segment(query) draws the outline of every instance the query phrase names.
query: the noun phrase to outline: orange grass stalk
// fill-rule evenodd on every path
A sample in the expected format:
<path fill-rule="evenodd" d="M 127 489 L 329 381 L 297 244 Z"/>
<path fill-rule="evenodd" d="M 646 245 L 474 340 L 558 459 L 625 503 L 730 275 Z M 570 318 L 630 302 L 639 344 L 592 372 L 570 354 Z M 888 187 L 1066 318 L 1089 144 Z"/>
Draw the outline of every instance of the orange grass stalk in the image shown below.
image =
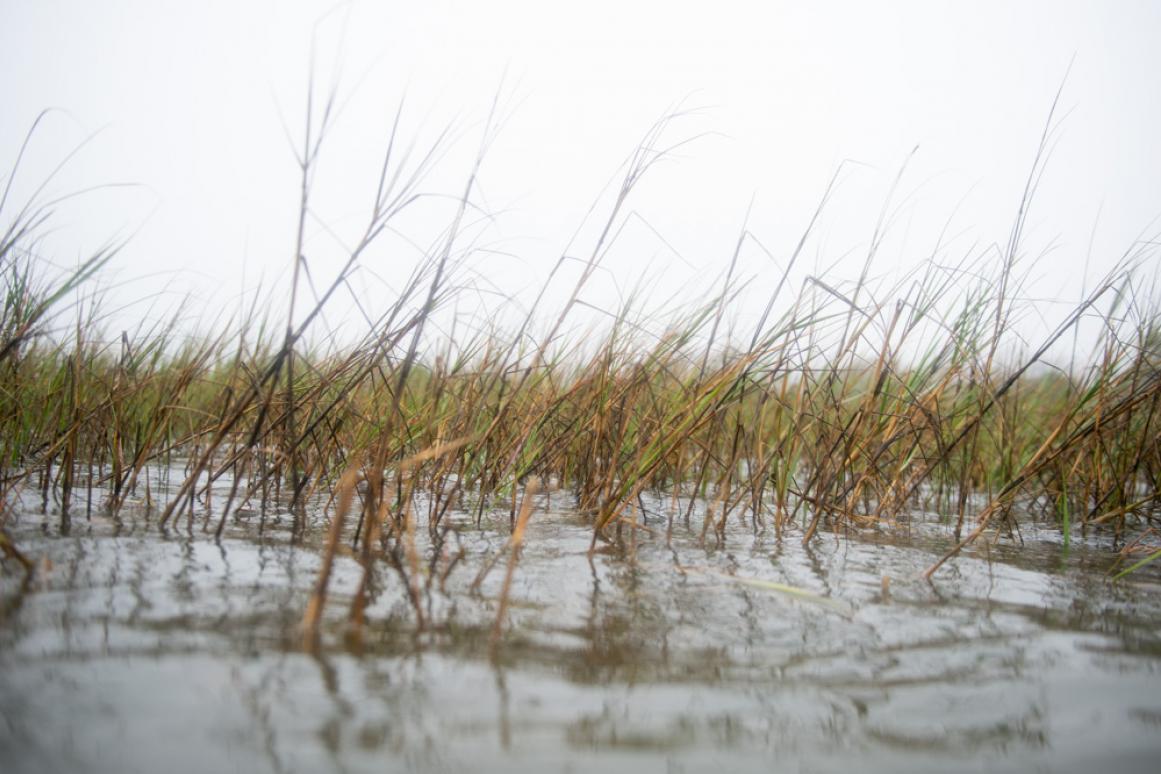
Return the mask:
<path fill-rule="evenodd" d="M 526 486 L 519 514 L 509 541 L 509 559 L 499 601 L 496 620 L 491 635 L 490 647 L 494 650 L 502 635 L 504 618 L 507 610 L 510 590 L 526 526 L 532 513 L 534 496 L 540 491 L 540 481 L 533 477 Z"/>

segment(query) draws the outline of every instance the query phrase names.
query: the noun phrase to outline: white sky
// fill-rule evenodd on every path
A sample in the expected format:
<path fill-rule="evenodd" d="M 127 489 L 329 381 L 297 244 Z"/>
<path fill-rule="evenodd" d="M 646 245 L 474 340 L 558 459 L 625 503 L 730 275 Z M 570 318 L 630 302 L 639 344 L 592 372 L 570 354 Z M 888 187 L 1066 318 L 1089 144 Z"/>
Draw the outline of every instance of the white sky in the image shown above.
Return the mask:
<path fill-rule="evenodd" d="M 725 271 L 748 205 L 754 199 L 749 228 L 780 262 L 788 257 L 836 167 L 849 159 L 836 197 L 807 250 L 807 270 L 836 263 L 839 276 L 856 276 L 881 207 L 905 158 L 918 145 L 894 201 L 904 204 L 877 266 L 882 273 L 920 261 L 954 210 L 952 258 L 982 244 L 1005 241 L 1054 95 L 1072 62 L 1061 104 L 1062 123 L 1024 243 L 1030 257 L 1053 248 L 1033 270 L 1029 294 L 1047 301 L 1076 299 L 1094 226 L 1090 277 L 1111 265 L 1161 212 L 1161 2 L 584 2 L 225 2 L 0 0 L 0 169 L 6 174 L 29 124 L 44 107 L 58 107 L 39 133 L 17 183 L 34 184 L 80 140 L 100 130 L 51 188 L 56 194 L 100 183 L 132 181 L 139 187 L 98 192 L 64 207 L 43 252 L 64 265 L 111 237 L 133 235 L 116 264 L 115 303 L 160 296 L 163 306 L 192 293 L 192 310 L 209 320 L 259 280 L 284 281 L 291 267 L 298 174 L 280 116 L 299 134 L 313 29 L 324 85 L 339 61 L 345 108 L 321 157 L 314 203 L 319 220 L 350 240 L 365 218 L 391 116 L 406 90 L 403 136 L 424 145 L 452 120 L 459 138 L 426 188 L 459 193 L 493 96 L 500 87 L 508 118 L 483 167 L 479 202 L 499 217 L 481 241 L 496 251 L 472 258 L 481 279 L 523 298 L 547 273 L 592 204 L 653 121 L 678 103 L 701 109 L 666 133 L 674 141 L 709 132 L 648 178 L 630 204 L 683 256 L 679 259 L 643 227 L 631 225 L 587 301 L 615 307 L 615 292 L 647 270 L 656 300 L 679 288 L 692 297 Z M 369 255 L 364 279 L 372 297 L 413 259 L 398 243 Z M 306 252 L 321 283 L 336 250 L 316 223 Z M 772 272 L 770 260 L 750 247 L 742 261 L 744 273 Z M 428 223 L 418 216 L 406 224 L 422 242 Z M 1043 307 L 1047 319 L 1064 313 L 1050 302 Z M 591 242 L 591 227 L 573 251 Z"/>

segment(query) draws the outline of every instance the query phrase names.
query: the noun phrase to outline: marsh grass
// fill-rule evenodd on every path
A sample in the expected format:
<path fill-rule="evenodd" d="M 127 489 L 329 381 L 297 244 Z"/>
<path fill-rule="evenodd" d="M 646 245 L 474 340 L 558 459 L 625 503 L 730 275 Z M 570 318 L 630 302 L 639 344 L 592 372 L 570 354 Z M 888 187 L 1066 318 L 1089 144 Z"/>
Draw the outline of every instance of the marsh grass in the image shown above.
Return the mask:
<path fill-rule="evenodd" d="M 153 507 L 158 526 L 221 535 L 230 517 L 253 509 L 259 532 L 272 508 L 292 513 L 294 534 L 329 529 L 324 566 L 303 623 L 307 633 L 317 630 L 334 555 L 345 540 L 364 571 L 349 614 L 358 629 L 379 565 L 399 575 L 421 627 L 424 592 L 443 582 L 458 562 L 448 511 L 507 507 L 511 531 L 505 588 L 492 639 L 502 637 L 504 605 L 537 481 L 565 497 L 593 523 L 593 546 L 646 526 L 642 493 L 665 495 L 672 506 L 654 531 L 693 521 L 704 542 L 724 542 L 729 519 L 806 544 L 828 534 L 905 525 L 915 510 L 937 511 L 953 528 L 957 543 L 928 572 L 985 535 L 1018 534 L 1023 520 L 1043 520 L 1073 530 L 1106 529 L 1120 535 L 1157 518 L 1161 467 L 1161 330 L 1147 273 L 1150 245 L 1134 246 L 1045 339 L 1020 357 L 1005 348 L 1005 331 L 1022 312 L 1017 267 L 1024 221 L 1044 160 L 1038 155 L 1010 239 L 998 260 L 930 261 L 891 288 L 868 282 L 880 238 L 877 230 L 860 278 L 851 284 L 815 275 L 796 285 L 792 273 L 819 213 L 809 223 L 755 328 L 741 332 L 729 314 L 742 282 L 735 272 L 737 254 L 752 235 L 743 227 L 730 267 L 705 300 L 668 319 L 661 334 L 636 294 L 604 313 L 609 324 L 584 339 L 566 334 L 591 279 L 619 235 L 634 188 L 669 151 L 664 140 L 672 115 L 654 125 L 630 159 L 593 245 L 563 254 L 548 281 L 579 261 L 579 276 L 558 313 L 545 314 L 543 291 L 512 334 L 466 323 L 451 336 L 433 332 L 432 319 L 454 305 L 471 244 L 466 221 L 476 213 L 476 176 L 498 122 L 491 119 L 445 230 L 393 297 L 382 298 L 357 341 L 320 347 L 323 309 L 344 291 L 362 257 L 422 195 L 419 188 L 448 134 L 422 152 L 403 151 L 393 128 L 381 163 L 369 218 L 336 272 L 305 307 L 303 234 L 311 208 L 311 182 L 333 115 L 333 99 L 309 106 L 298 158 L 301 173 L 300 212 L 285 325 L 258 314 L 259 304 L 202 339 L 182 336 L 180 318 L 109 340 L 97 324 L 98 298 L 84 290 L 116 251 L 101 250 L 61 277 L 38 271 L 33 248 L 53 213 L 40 188 L 14 214 L 5 188 L 0 263 L 5 301 L 0 333 L 0 502 L 32 489 L 67 522 L 80 512 L 116 511 L 132 497 Z M 1093 318 L 1101 324 L 1094 355 L 1066 373 L 1040 365 L 1046 353 Z M 184 458 L 185 474 L 174 495 L 154 503 L 149 468 Z M 3 552 L 32 568 L 6 534 L 0 533 Z M 324 519 L 311 518 L 305 505 L 322 497 Z M 228 496 L 210 500 L 218 481 L 229 481 Z"/>

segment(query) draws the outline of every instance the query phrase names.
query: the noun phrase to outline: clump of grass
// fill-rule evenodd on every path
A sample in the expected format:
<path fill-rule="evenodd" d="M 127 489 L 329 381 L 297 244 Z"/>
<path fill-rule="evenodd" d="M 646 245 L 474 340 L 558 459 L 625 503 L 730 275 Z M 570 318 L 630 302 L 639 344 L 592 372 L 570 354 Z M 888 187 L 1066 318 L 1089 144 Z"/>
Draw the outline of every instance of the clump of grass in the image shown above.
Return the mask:
<path fill-rule="evenodd" d="M 254 507 L 263 515 L 275 505 L 293 514 L 293 535 L 328 528 L 323 571 L 303 625 L 316 632 L 327 593 L 330 561 L 348 539 L 364 572 L 349 615 L 355 629 L 361 626 L 379 565 L 398 573 L 420 626 L 425 622 L 424 596 L 455 567 L 449 511 L 472 509 L 478 523 L 489 504 L 506 503 L 512 532 L 509 585 L 536 481 L 568 493 L 593 524 L 593 541 L 616 540 L 646 491 L 669 495 L 666 529 L 699 513 L 702 540 L 724 542 L 729 519 L 809 544 L 821 535 L 904 523 L 915 508 L 937 509 L 952 525 L 958 542 L 938 564 L 992 529 L 1016 530 L 1023 519 L 1055 520 L 1064 530 L 1111 529 L 1118 534 L 1159 516 L 1161 328 L 1143 273 L 1148 244 L 1121 260 L 1031 354 L 1013 363 L 1004 351 L 1005 331 L 1020 312 L 1017 266 L 1031 183 L 1006 250 L 996 262 L 972 255 L 952 264 L 931 260 L 892 288 L 869 282 L 880 236 L 877 231 L 860 278 L 851 284 L 811 275 L 795 289 L 791 273 L 816 221 L 809 223 L 757 326 L 740 334 L 727 313 L 743 282 L 732 263 L 709 298 L 670 317 L 660 335 L 636 294 L 608 313 L 609 326 L 584 340 L 566 336 L 567 325 L 621 230 L 634 189 L 660 158 L 671 116 L 654 125 L 628 162 L 604 224 L 587 252 L 570 246 L 547 282 L 581 253 L 579 277 L 540 335 L 543 292 L 512 335 L 466 323 L 455 336 L 435 335 L 433 320 L 457 299 L 460 272 L 473 249 L 467 220 L 476 209 L 476 177 L 497 122 L 489 119 L 481 147 L 441 236 L 353 344 L 310 347 L 328 304 L 343 291 L 364 255 L 421 196 L 420 186 L 448 135 L 417 156 L 399 151 L 395 125 L 378 171 L 378 186 L 367 222 L 334 276 L 302 307 L 303 244 L 313 175 L 333 115 L 333 98 L 308 117 L 298 161 L 302 175 L 299 222 L 285 326 L 251 310 L 206 338 L 178 340 L 179 318 L 107 342 L 97 323 L 98 298 L 62 307 L 112 255 L 103 250 L 60 279 L 41 279 L 28 256 L 52 209 L 30 203 L 11 217 L 0 247 L 5 303 L 0 335 L 0 497 L 33 486 L 67 518 L 83 497 L 86 513 L 117 510 L 149 488 L 149 466 L 183 458 L 186 474 L 156 512 L 158 524 L 221 536 L 230 516 Z M 1075 375 L 1036 370 L 1046 352 L 1094 315 L 1103 325 L 1095 357 Z M 304 507 L 328 496 L 329 527 Z M 49 324 L 70 308 L 76 313 L 67 333 Z M 228 482 L 228 494 L 211 501 L 218 482 Z M 751 235 L 743 228 L 734 258 Z"/>

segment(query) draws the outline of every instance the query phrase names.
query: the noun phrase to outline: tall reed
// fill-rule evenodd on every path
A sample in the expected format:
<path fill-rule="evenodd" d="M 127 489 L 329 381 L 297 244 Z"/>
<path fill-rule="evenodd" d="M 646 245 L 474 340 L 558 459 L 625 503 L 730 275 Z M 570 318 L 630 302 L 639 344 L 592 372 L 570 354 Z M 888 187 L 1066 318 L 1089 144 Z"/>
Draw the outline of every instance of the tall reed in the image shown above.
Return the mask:
<path fill-rule="evenodd" d="M 531 481 L 567 491 L 593 524 L 593 541 L 614 540 L 646 491 L 669 494 L 668 530 L 699 513 L 702 540 L 725 541 L 730 518 L 807 544 L 821 535 L 905 523 L 917 509 L 938 510 L 958 539 L 938 565 L 981 535 L 1038 517 L 1066 530 L 1106 528 L 1118 533 L 1158 517 L 1161 465 L 1161 328 L 1147 272 L 1156 247 L 1143 243 L 1119 261 L 1045 339 L 1018 360 L 1004 332 L 1021 310 L 1017 267 L 1031 183 L 1000 261 L 970 255 L 955 263 L 933 258 L 892 287 L 871 283 L 879 231 L 857 281 L 810 275 L 797 284 L 795 266 L 819 214 L 811 219 L 755 328 L 741 333 L 729 310 L 745 280 L 736 273 L 737 255 L 754 235 L 741 228 L 731 265 L 705 300 L 659 322 L 638 294 L 605 311 L 609 324 L 583 339 L 565 333 L 592 279 L 618 239 L 638 183 L 664 155 L 672 115 L 654 125 L 628 161 L 605 220 L 588 250 L 570 244 L 547 283 L 581 254 L 579 275 L 559 310 L 545 316 L 546 286 L 511 335 L 471 319 L 456 319 L 455 336 L 440 335 L 433 320 L 447 318 L 473 247 L 469 215 L 479 210 L 476 178 L 497 124 L 493 116 L 442 233 L 392 298 L 382 298 L 357 341 L 325 345 L 324 309 L 343 293 L 365 255 L 422 196 L 421 187 L 449 136 L 445 131 L 423 153 L 401 152 L 396 119 L 378 170 L 376 195 L 359 236 L 308 307 L 302 294 L 303 241 L 313 177 L 333 116 L 333 95 L 308 107 L 300 153 L 300 209 L 284 323 L 250 311 L 202 338 L 179 338 L 179 318 L 108 340 L 97 322 L 100 298 L 77 295 L 116 252 L 102 249 L 61 277 L 38 273 L 32 249 L 53 211 L 35 197 L 11 214 L 5 188 L 0 263 L 5 299 L 0 329 L 0 500 L 34 486 L 67 519 L 79 509 L 116 511 L 134 497 L 152 502 L 148 468 L 181 458 L 186 472 L 157 510 L 157 524 L 219 535 L 242 508 L 288 510 L 298 539 L 331 516 L 330 558 L 340 539 L 350 540 L 365 573 L 350 618 L 361 623 L 376 565 L 398 573 L 421 622 L 423 594 L 456 560 L 438 551 L 426 560 L 417 540 L 446 544 L 449 511 L 471 509 L 478 522 L 490 504 L 506 503 L 517 548 Z M 1048 352 L 1094 317 L 1102 324 L 1095 355 L 1070 374 L 1039 367 Z M 326 594 L 325 573 L 306 619 L 307 630 L 317 628 Z M 338 507 L 308 510 L 306 506 L 337 491 Z M 0 533 L 6 553 L 19 557 L 10 539 Z"/>

